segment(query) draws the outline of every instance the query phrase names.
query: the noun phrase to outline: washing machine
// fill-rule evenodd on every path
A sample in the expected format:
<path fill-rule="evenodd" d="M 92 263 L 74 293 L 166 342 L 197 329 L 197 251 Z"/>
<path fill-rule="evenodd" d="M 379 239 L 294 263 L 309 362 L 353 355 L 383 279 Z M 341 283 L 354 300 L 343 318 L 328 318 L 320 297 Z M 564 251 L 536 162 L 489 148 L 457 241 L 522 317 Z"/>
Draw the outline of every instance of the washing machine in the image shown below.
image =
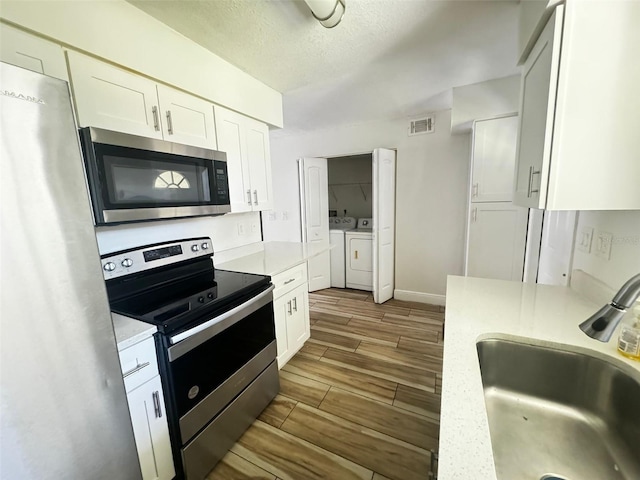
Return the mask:
<path fill-rule="evenodd" d="M 372 222 L 372 218 L 362 218 L 358 220 L 356 228 L 345 232 L 345 253 L 347 257 L 345 265 L 346 287 L 349 288 L 372 291 L 373 283 L 373 257 Z"/>
<path fill-rule="evenodd" d="M 330 276 L 331 282 L 331 287 L 341 288 L 345 288 L 345 232 L 356 228 L 357 224 L 355 217 L 329 217 L 329 235 L 331 248 L 330 253 L 330 264 L 331 272 Z"/>

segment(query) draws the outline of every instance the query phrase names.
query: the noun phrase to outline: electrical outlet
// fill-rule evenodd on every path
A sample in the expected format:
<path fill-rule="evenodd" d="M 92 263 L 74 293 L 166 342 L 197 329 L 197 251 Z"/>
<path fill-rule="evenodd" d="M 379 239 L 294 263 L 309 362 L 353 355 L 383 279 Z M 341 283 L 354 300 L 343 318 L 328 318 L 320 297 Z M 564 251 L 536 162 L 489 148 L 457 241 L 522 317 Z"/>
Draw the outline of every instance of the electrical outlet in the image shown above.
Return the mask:
<path fill-rule="evenodd" d="M 591 249 L 593 234 L 593 227 L 584 226 L 578 234 L 576 242 L 577 244 L 577 249 L 586 253 L 590 253 Z"/>
<path fill-rule="evenodd" d="M 272 211 L 269 211 L 267 215 L 268 220 L 271 221 L 276 221 L 277 219 L 277 217 L 276 212 Z"/>
<path fill-rule="evenodd" d="M 259 228 L 257 223 L 252 223 L 250 227 L 251 228 L 251 232 L 252 234 L 256 234 L 258 232 L 258 228 Z"/>
<path fill-rule="evenodd" d="M 603 232 L 598 232 L 596 239 L 595 251 L 595 255 L 607 261 L 610 259 L 612 240 L 613 235 L 611 233 Z"/>
<path fill-rule="evenodd" d="M 283 211 L 281 215 L 282 215 L 282 219 L 283 221 L 287 221 L 289 217 L 289 212 L 287 211 Z"/>
<path fill-rule="evenodd" d="M 241 236 L 245 235 L 245 230 L 244 225 L 243 223 L 239 223 L 237 224 L 238 230 L 238 235 Z"/>

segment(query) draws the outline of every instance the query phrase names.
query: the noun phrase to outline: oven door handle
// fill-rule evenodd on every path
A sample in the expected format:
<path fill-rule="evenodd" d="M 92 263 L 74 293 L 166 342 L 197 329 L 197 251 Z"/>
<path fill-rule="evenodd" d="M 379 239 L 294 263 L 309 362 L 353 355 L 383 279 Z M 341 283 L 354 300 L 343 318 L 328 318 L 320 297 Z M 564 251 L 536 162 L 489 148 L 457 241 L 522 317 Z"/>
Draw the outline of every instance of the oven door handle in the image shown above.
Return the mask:
<path fill-rule="evenodd" d="M 169 342 L 172 346 L 168 348 L 169 361 L 173 361 L 192 350 L 227 328 L 231 326 L 262 307 L 273 301 L 273 295 L 274 285 L 270 285 L 267 289 L 252 298 L 246 302 L 191 329 L 170 337 Z"/>

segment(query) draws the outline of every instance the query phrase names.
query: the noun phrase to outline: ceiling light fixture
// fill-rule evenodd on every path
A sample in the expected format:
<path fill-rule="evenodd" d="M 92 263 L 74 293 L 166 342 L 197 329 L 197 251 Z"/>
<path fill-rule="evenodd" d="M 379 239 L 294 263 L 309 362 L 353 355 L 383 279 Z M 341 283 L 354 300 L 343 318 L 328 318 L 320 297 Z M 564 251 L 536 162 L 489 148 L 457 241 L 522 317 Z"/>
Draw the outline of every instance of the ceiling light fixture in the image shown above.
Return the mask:
<path fill-rule="evenodd" d="M 305 0 L 315 18 L 326 28 L 332 28 L 338 25 L 343 18 L 346 8 L 346 0 Z"/>

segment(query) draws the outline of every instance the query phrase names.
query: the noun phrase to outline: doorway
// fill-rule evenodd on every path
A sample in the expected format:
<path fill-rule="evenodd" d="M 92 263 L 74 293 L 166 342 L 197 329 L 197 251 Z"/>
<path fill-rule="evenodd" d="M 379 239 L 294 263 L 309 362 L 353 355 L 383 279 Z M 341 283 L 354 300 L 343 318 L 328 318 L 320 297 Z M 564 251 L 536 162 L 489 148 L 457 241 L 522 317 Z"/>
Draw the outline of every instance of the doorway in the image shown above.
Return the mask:
<path fill-rule="evenodd" d="M 387 149 L 376 149 L 371 153 L 324 158 L 304 158 L 299 160 L 302 227 L 303 242 L 324 242 L 331 245 L 331 251 L 316 257 L 309 262 L 309 291 L 330 287 L 349 288 L 372 291 L 375 303 L 381 303 L 393 297 L 395 272 L 395 167 L 396 151 Z"/>

